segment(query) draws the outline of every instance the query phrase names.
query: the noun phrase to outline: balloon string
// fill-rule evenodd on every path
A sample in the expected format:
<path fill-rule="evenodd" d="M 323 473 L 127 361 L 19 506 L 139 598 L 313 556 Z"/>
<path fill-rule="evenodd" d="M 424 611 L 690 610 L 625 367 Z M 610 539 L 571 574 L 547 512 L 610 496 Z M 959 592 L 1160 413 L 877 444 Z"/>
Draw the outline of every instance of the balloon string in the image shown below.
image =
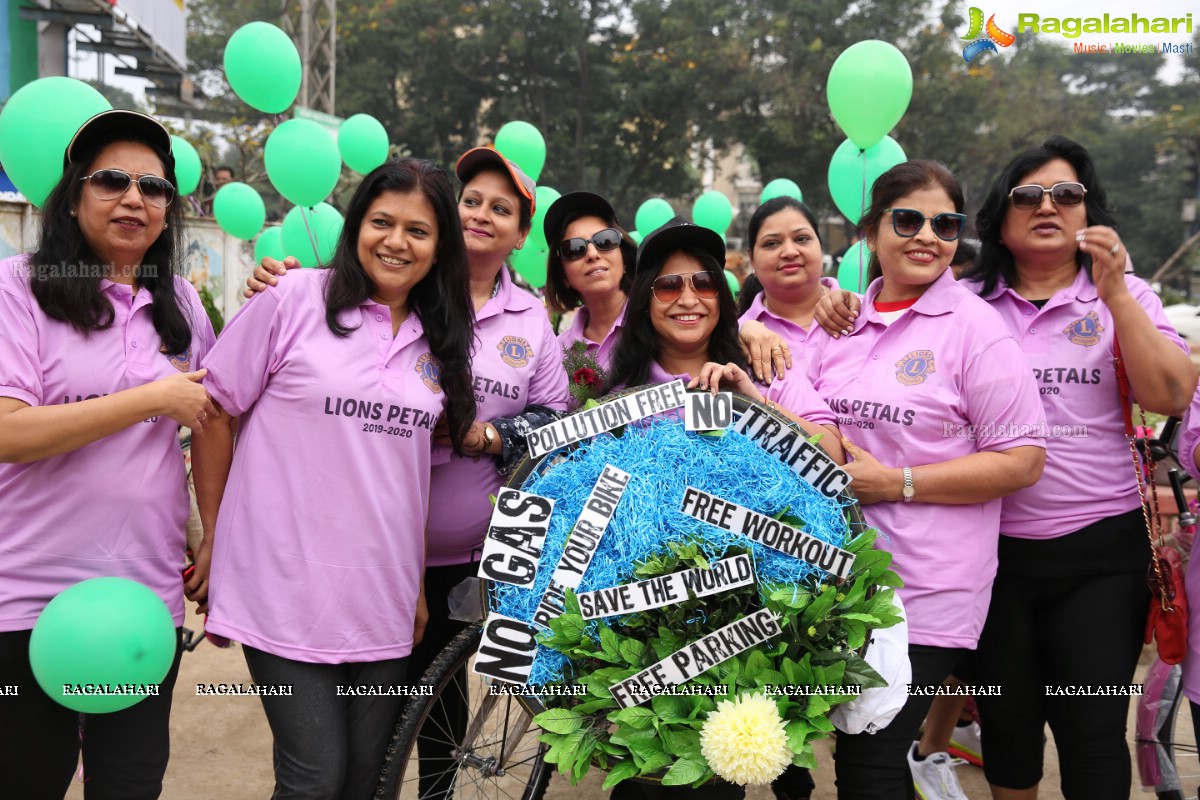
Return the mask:
<path fill-rule="evenodd" d="M 865 150 L 860 150 L 859 155 L 862 162 L 862 182 L 860 202 L 860 211 L 858 223 L 861 223 L 862 216 L 865 212 L 867 199 L 867 167 L 865 154 Z M 863 249 L 861 243 L 858 249 L 859 269 L 859 273 L 858 288 L 859 292 L 865 292 L 866 276 Z M 860 227 L 860 243 L 862 238 L 862 232 Z"/>
<path fill-rule="evenodd" d="M 315 231 L 309 224 L 309 220 L 304 208 L 300 207 L 301 218 L 305 225 L 307 237 L 319 267 L 321 261 L 318 246 L 317 235 Z"/>

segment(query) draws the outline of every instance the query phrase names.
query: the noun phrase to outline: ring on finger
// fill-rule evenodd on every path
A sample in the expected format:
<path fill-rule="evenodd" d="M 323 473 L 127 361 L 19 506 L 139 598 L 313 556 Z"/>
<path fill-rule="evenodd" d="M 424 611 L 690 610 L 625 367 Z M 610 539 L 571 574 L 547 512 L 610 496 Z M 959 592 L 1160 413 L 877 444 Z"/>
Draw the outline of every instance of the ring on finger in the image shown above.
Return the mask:
<path fill-rule="evenodd" d="M 1120 249 L 1120 242 L 1113 244 L 1109 251 L 1111 255 L 1116 255 Z"/>

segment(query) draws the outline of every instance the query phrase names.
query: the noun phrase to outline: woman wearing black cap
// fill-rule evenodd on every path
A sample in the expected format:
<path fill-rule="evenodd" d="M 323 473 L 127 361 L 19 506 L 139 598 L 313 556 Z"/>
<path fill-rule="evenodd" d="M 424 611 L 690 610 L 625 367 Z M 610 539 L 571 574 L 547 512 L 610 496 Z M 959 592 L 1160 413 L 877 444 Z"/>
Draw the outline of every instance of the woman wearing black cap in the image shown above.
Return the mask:
<path fill-rule="evenodd" d="M 134 111 L 107 111 L 86 121 L 66 148 L 64 174 L 44 205 L 38 251 L 6 259 L 0 267 L 0 504 L 0 684 L 18 688 L 0 702 L 0 798 L 61 798 L 66 792 L 82 751 L 87 798 L 157 798 L 169 757 L 169 716 L 180 651 L 156 693 L 121 711 L 81 715 L 55 702 L 35 683 L 29 656 L 31 629 L 48 601 L 79 581 L 102 576 L 126 577 L 153 589 L 181 626 L 184 612 L 181 582 L 189 501 L 177 433 L 180 424 L 199 431 L 215 409 L 200 382 L 206 371 L 197 369 L 213 342 L 213 331 L 196 291 L 180 275 L 182 214 L 175 200 L 176 180 L 169 133 L 157 121 Z M 187 590 L 201 600 L 209 562 L 201 559 Z"/>

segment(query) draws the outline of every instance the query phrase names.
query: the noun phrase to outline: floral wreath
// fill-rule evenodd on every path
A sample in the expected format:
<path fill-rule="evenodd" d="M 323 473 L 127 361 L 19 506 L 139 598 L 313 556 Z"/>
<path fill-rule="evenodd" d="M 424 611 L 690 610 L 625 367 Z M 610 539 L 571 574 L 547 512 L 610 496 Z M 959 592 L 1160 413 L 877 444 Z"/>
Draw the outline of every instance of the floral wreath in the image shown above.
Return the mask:
<path fill-rule="evenodd" d="M 545 758 L 576 784 L 594 766 L 607 771 L 605 790 L 629 778 L 659 780 L 665 785 L 700 785 L 717 777 L 739 784 L 768 784 L 789 765 L 816 767 L 812 744 L 833 732 L 830 710 L 886 682 L 859 654 L 871 631 L 899 623 L 891 590 L 902 582 L 890 569 L 891 553 L 874 549 L 876 532 L 866 526 L 851 495 L 826 498 L 777 457 L 735 430 L 701 433 L 686 431 L 678 414 L 669 413 L 524 463 L 508 486 L 555 501 L 532 588 L 487 582 L 488 611 L 533 624 L 572 531 L 600 476 L 614 467 L 630 476 L 579 586 L 563 592 L 561 613 L 539 626 L 537 654 L 527 680 L 540 694 L 525 699 L 548 747 Z M 720 497 L 853 555 L 852 564 L 841 579 L 742 534 L 682 514 L 679 503 L 686 487 Z M 753 563 L 753 581 L 702 596 L 695 591 L 669 605 L 585 620 L 581 600 L 598 597 L 597 591 L 681 573 L 696 574 L 747 556 Z M 715 632 L 763 612 L 777 620 L 778 633 L 688 677 L 684 682 L 630 699 L 621 691 L 635 677 L 690 647 L 702 647 Z M 789 426 L 788 420 L 738 395 L 738 402 Z M 572 686 L 577 694 L 546 687 Z"/>

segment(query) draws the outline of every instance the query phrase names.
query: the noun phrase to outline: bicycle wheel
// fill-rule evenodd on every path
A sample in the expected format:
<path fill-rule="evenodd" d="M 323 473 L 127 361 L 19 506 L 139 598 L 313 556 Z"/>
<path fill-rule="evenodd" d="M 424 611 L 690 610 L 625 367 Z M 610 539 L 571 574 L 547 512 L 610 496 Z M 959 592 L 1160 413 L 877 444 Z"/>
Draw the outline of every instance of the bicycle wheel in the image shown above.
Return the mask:
<path fill-rule="evenodd" d="M 1200 783 L 1200 764 L 1189 702 L 1182 692 L 1182 670 L 1180 666 L 1169 666 L 1156 659 L 1149 668 L 1144 685 L 1146 691 L 1139 702 L 1136 731 L 1136 747 L 1139 772 L 1144 786 L 1153 787 L 1159 800 L 1196 800 Z"/>
<path fill-rule="evenodd" d="M 458 635 L 435 659 L 418 683 L 430 693 L 412 698 L 394 732 L 375 797 L 402 800 L 467 800 L 477 799 L 538 800 L 544 792 L 551 772 L 543 757 L 547 747 L 536 739 L 541 730 L 531 722 L 531 716 L 513 696 L 489 695 L 487 683 L 468 669 L 481 640 L 482 624 L 476 623 Z"/>

